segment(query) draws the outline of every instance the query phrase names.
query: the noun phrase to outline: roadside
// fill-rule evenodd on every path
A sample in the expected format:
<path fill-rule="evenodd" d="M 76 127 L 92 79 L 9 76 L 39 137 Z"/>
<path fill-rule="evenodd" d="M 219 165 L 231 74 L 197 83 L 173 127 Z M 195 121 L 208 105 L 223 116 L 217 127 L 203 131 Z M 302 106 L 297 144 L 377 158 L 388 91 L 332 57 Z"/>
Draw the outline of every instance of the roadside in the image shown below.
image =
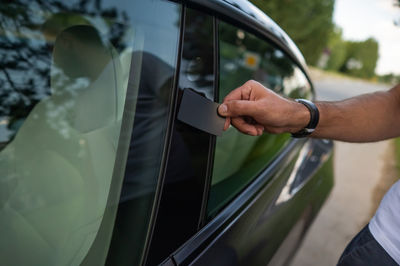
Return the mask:
<path fill-rule="evenodd" d="M 361 144 L 335 142 L 334 168 L 335 176 L 335 187 L 313 224 L 291 264 L 292 266 L 335 265 L 339 257 L 348 243 L 369 220 L 378 204 L 380 199 L 393 182 L 396 171 L 393 172 L 393 165 L 395 165 L 393 140 L 373 143 Z M 315 83 L 317 99 L 322 100 L 339 100 L 361 94 L 381 90 L 388 90 L 389 86 L 377 83 L 373 83 L 358 79 L 344 77 L 339 75 L 312 69 L 311 74 Z"/>
<path fill-rule="evenodd" d="M 394 140 L 390 140 L 390 144 L 387 149 L 384 155 L 384 165 L 382 170 L 381 177 L 380 181 L 376 185 L 374 191 L 372 195 L 372 204 L 370 214 L 371 218 L 379 206 L 380 202 L 385 194 L 392 185 L 399 179 L 400 161 L 400 138 Z"/>

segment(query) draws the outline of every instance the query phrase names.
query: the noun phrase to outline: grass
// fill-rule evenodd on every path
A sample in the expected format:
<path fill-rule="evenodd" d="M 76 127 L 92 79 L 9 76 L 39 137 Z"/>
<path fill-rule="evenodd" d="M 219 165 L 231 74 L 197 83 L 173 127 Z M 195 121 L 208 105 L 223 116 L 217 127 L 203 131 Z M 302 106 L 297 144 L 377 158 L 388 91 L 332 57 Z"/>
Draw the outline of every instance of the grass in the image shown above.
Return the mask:
<path fill-rule="evenodd" d="M 385 84 L 388 86 L 394 87 L 393 86 L 394 84 L 380 82 L 377 77 L 368 78 L 364 78 L 353 76 L 337 71 L 321 69 L 314 66 L 308 66 L 308 68 L 311 72 L 315 72 L 318 71 L 322 72 L 326 75 L 331 75 L 329 76 L 334 77 L 348 79 L 368 82 L 378 84 Z"/>

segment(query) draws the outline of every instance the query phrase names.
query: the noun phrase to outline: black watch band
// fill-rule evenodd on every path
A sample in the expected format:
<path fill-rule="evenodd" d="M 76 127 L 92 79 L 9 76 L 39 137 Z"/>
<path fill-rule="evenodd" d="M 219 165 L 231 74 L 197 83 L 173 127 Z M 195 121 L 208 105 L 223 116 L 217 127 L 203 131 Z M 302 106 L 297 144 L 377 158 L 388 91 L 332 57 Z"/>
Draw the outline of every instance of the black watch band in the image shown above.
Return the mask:
<path fill-rule="evenodd" d="M 315 129 L 318 124 L 319 120 L 319 111 L 316 105 L 312 102 L 308 100 L 304 99 L 296 99 L 295 101 L 302 104 L 307 107 L 310 113 L 310 120 L 307 126 L 299 131 L 294 133 L 292 133 L 292 137 L 296 138 L 300 138 L 305 137 L 309 135 L 314 132 Z"/>

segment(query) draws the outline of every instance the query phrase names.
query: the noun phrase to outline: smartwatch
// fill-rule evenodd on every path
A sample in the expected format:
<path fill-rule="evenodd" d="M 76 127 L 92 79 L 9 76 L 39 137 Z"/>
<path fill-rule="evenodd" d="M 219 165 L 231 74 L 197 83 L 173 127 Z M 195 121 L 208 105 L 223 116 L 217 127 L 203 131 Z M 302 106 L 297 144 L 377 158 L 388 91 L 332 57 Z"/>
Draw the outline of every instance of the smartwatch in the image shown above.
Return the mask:
<path fill-rule="evenodd" d="M 313 133 L 319 121 L 319 111 L 316 105 L 312 102 L 308 100 L 304 99 L 295 99 L 295 101 L 302 104 L 309 110 L 310 114 L 310 120 L 306 127 L 298 131 L 299 132 L 292 133 L 292 137 L 297 138 L 301 138 L 306 137 Z"/>

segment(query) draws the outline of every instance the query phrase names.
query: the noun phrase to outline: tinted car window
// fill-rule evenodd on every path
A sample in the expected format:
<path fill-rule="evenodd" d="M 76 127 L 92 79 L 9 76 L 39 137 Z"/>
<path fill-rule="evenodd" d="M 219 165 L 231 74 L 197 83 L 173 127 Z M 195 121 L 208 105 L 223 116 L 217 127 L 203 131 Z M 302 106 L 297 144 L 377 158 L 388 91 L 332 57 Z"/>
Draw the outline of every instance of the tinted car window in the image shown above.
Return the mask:
<path fill-rule="evenodd" d="M 224 22 L 219 22 L 219 56 L 220 62 L 219 69 L 220 73 L 219 82 L 219 99 L 223 99 L 230 91 L 240 86 L 248 80 L 253 79 L 258 81 L 267 87 L 282 95 L 294 98 L 311 98 L 311 90 L 306 78 L 302 72 L 290 59 L 286 54 L 266 41 Z M 266 133 L 259 137 L 247 136 L 230 127 L 221 137 L 217 137 L 211 187 L 208 204 L 208 215 L 213 216 L 228 202 L 258 175 L 289 141 L 290 136 L 286 134 L 275 135 Z"/>
<path fill-rule="evenodd" d="M 209 161 L 208 155 L 211 148 L 211 135 L 179 121 L 175 120 L 163 189 L 155 228 L 148 259 L 148 265 L 157 265 L 198 231 L 201 214 L 203 194 L 206 183 L 206 178 Z M 186 9 L 185 16 L 185 25 L 178 88 L 178 109 L 183 90 L 189 88 L 209 99 L 214 100 L 214 24 L 211 16 L 192 9 Z M 195 112 L 196 110 L 188 110 Z"/>
<path fill-rule="evenodd" d="M 135 218 L 133 240 L 143 247 L 148 226 L 149 215 L 159 172 L 168 115 L 168 104 L 176 58 L 180 16 L 179 5 L 162 1 L 139 0 L 129 4 L 117 1 L 27 1 L 19 0 L 0 4 L 0 53 L 1 57 L 0 68 L 0 225 L 0 256 L 4 265 L 104 265 L 112 232 L 123 179 L 128 150 L 132 161 L 131 150 L 136 148 L 136 153 L 140 153 L 143 160 L 129 163 L 132 170 L 133 165 L 141 165 L 124 183 L 131 183 L 131 188 L 124 190 L 122 202 L 135 202 L 129 210 Z M 140 260 L 142 249 L 131 248 L 129 256 L 133 264 Z M 147 101 L 147 111 L 151 111 L 151 116 L 144 118 L 143 101 Z M 132 138 L 138 144 L 130 147 L 133 122 L 135 130 Z M 149 68 L 151 63 L 152 77 L 145 76 L 144 71 Z M 149 130 L 148 138 L 138 136 L 145 131 Z"/>

